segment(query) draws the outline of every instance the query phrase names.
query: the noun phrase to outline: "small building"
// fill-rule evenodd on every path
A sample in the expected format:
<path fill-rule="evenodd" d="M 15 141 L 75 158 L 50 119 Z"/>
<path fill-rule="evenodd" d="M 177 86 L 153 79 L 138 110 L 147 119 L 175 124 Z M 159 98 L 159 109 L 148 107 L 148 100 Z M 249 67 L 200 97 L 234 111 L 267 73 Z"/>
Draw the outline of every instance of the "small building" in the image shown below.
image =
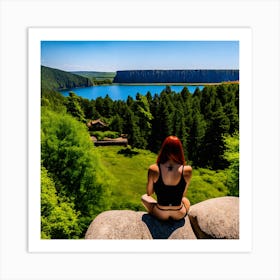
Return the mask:
<path fill-rule="evenodd" d="M 95 120 L 92 120 L 87 123 L 87 126 L 90 131 L 103 131 L 108 130 L 108 125 L 103 122 L 99 119 Z"/>

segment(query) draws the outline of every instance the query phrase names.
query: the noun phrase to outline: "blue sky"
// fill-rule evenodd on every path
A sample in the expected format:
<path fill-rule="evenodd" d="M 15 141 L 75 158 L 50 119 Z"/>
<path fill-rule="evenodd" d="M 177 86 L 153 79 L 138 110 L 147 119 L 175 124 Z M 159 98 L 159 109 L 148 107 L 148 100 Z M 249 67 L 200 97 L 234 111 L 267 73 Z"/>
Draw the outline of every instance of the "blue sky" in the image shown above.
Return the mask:
<path fill-rule="evenodd" d="M 41 63 L 42 65 L 67 71 L 115 71 L 120 70 L 171 69 L 239 69 L 239 41 L 41 41 Z"/>

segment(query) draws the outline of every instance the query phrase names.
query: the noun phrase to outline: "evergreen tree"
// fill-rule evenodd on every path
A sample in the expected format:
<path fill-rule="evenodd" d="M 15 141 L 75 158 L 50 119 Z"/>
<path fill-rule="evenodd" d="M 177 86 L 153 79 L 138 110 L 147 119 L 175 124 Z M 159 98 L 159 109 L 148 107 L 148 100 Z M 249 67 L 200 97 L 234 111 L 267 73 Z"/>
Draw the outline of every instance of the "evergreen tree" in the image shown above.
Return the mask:
<path fill-rule="evenodd" d="M 146 95 L 146 96 L 149 106 L 151 105 L 153 99 L 152 95 L 150 91 L 148 91 Z"/>
<path fill-rule="evenodd" d="M 155 94 L 150 107 L 151 113 L 153 117 L 152 122 L 152 126 L 151 135 L 149 141 L 148 148 L 155 153 L 158 153 L 159 150 L 161 145 L 161 140 L 159 137 L 159 135 L 161 130 L 160 119 L 160 105 L 159 107 L 160 102 L 160 98 L 158 94 Z"/>
<path fill-rule="evenodd" d="M 112 119 L 110 126 L 110 128 L 112 131 L 116 131 L 122 133 L 123 131 L 123 120 L 117 113 Z"/>
<path fill-rule="evenodd" d="M 164 91 L 160 97 L 159 109 L 158 113 L 159 127 L 159 133 L 158 137 L 161 144 L 163 140 L 168 136 L 173 134 L 173 121 L 174 111 L 167 95 Z"/>
<path fill-rule="evenodd" d="M 136 106 L 136 110 L 135 112 L 138 117 L 138 125 L 140 129 L 140 131 L 142 142 L 140 146 L 145 149 L 145 147 L 146 149 L 148 144 L 148 140 L 151 134 L 151 129 L 152 125 L 151 122 L 153 118 L 152 114 L 151 114 L 149 105 L 146 96 L 140 95 L 139 95 L 135 104 Z"/>
<path fill-rule="evenodd" d="M 206 164 L 203 160 L 203 149 L 204 139 L 206 131 L 206 122 L 203 117 L 203 116 L 200 112 L 200 105 L 199 98 L 194 96 L 193 101 L 193 120 L 190 132 L 190 138 L 188 150 L 189 150 L 189 156 L 194 166 L 203 166 Z"/>
<path fill-rule="evenodd" d="M 110 98 L 108 94 L 107 94 L 103 100 L 102 116 L 108 118 L 110 118 L 112 116 L 113 108 L 113 102 L 111 98 Z"/>
<path fill-rule="evenodd" d="M 77 96 L 74 92 L 70 92 L 69 94 L 69 98 L 68 96 L 66 105 L 67 109 L 67 113 L 68 112 L 79 121 L 85 122 L 85 115 L 81 107 L 81 98 Z"/>
<path fill-rule="evenodd" d="M 84 113 L 86 119 L 88 120 L 92 119 L 96 119 L 100 118 L 100 114 L 97 111 L 95 107 L 95 101 L 93 100 L 89 100 L 84 98 L 82 99 L 81 100 L 81 107 Z"/>
<path fill-rule="evenodd" d="M 138 124 L 138 121 L 135 115 L 130 108 L 128 108 L 125 116 L 124 127 L 124 134 L 125 132 L 128 136 L 128 142 L 131 147 L 141 148 L 143 143 L 143 140 L 141 136 L 140 131 Z"/>
<path fill-rule="evenodd" d="M 239 131 L 239 121 L 238 110 L 235 105 L 235 95 L 233 92 L 229 92 L 228 94 L 227 101 L 224 106 L 224 111 L 230 122 L 229 132 L 232 136 L 234 132 Z"/>
<path fill-rule="evenodd" d="M 228 119 L 223 110 L 221 102 L 216 97 L 216 101 L 212 109 L 213 111 L 209 117 L 207 128 L 205 136 L 205 140 L 203 148 L 204 148 L 204 163 L 209 167 L 215 169 L 222 169 L 226 167 L 226 163 L 223 156 L 225 149 L 224 141 L 222 137 L 228 133 L 230 124 Z"/>
<path fill-rule="evenodd" d="M 189 158 L 188 147 L 189 129 L 186 127 L 186 123 L 185 118 L 183 105 L 182 98 L 179 98 L 179 102 L 176 103 L 176 107 L 177 109 L 174 118 L 175 128 L 175 132 L 174 130 L 173 135 L 177 136 L 181 141 L 185 155 L 186 161 Z"/>

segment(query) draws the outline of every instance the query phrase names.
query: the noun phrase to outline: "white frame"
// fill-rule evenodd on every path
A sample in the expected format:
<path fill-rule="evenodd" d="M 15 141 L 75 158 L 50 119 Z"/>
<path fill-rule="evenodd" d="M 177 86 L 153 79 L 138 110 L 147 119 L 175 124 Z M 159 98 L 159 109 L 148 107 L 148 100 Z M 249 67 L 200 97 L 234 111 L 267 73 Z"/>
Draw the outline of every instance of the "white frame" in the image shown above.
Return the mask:
<path fill-rule="evenodd" d="M 167 27 L 148 28 L 144 27 L 132 28 L 125 27 L 121 28 L 28 28 L 28 80 L 29 96 L 28 103 L 29 107 L 28 118 L 29 129 L 28 133 L 29 149 L 28 175 L 29 179 L 28 208 L 28 252 L 161 252 L 250 252 L 252 248 L 252 123 L 252 50 L 251 42 L 252 38 L 251 28 L 201 28 Z M 137 240 L 41 240 L 40 235 L 40 117 L 40 67 L 41 63 L 40 42 L 49 40 L 88 40 L 165 40 L 169 41 L 176 40 L 222 40 L 239 41 L 240 99 L 240 238 L 236 240 Z"/>

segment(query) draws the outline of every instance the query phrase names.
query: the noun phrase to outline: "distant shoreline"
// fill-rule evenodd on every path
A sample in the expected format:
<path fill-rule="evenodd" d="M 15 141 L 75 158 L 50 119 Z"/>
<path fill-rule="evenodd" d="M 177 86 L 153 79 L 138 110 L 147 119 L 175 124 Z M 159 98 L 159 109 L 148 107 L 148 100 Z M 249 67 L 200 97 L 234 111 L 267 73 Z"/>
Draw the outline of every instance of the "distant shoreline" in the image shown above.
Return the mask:
<path fill-rule="evenodd" d="M 235 84 L 240 82 L 238 81 L 229 81 L 227 82 L 206 83 L 163 83 L 165 82 L 159 83 L 113 83 L 110 85 L 127 85 L 125 86 L 134 85 L 153 85 L 166 85 L 173 86 L 171 85 L 178 86 L 176 85 L 183 86 L 183 85 L 190 86 L 201 86 L 212 85 L 229 84 Z M 108 83 L 107 85 L 109 85 Z"/>
<path fill-rule="evenodd" d="M 178 86 L 176 85 L 184 86 L 182 85 L 191 86 L 199 85 L 197 86 L 213 85 L 217 85 L 222 83 L 166 83 L 162 82 L 164 83 L 112 83 L 112 85 L 127 85 L 125 86 L 133 85 L 137 85 L 141 86 L 141 85 L 145 86 L 154 85 L 166 85 L 173 86 L 171 85 Z"/>
<path fill-rule="evenodd" d="M 210 83 L 115 83 L 105 84 L 86 86 L 72 88 L 56 89 L 58 91 L 66 91 L 76 89 L 86 88 L 93 87 L 112 86 L 148 86 L 152 85 L 165 86 L 207 86 L 225 84 L 239 84 L 239 81 L 227 81 L 229 82 Z"/>

